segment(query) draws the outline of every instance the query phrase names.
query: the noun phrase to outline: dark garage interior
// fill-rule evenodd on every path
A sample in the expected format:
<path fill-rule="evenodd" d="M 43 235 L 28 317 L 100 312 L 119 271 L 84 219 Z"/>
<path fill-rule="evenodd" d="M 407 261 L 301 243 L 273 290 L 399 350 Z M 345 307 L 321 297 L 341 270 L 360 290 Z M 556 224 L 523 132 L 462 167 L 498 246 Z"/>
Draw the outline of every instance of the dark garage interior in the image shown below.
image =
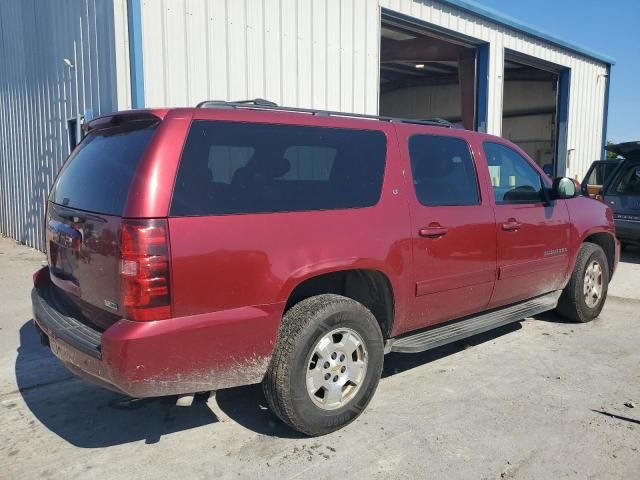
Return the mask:
<path fill-rule="evenodd" d="M 473 45 L 430 31 L 383 20 L 381 38 L 380 115 L 422 119 L 440 118 L 473 130 L 475 126 L 476 80 L 476 63 L 477 49 Z"/>
<path fill-rule="evenodd" d="M 553 175 L 556 160 L 557 140 L 558 87 L 559 77 L 558 73 L 533 66 L 513 60 L 507 55 L 504 64 L 503 117 L 502 126 L 502 136 L 514 142 L 527 153 L 547 174 Z"/>
<path fill-rule="evenodd" d="M 390 18 L 383 18 L 381 32 L 380 115 L 420 119 L 444 119 L 457 126 L 472 130 L 479 129 L 479 96 L 488 94 L 478 82 L 481 73 L 480 46 L 442 32 Z M 561 98 L 559 94 L 561 75 L 553 66 L 545 65 L 521 55 L 516 55 L 505 51 L 502 126 L 502 136 L 516 143 L 550 175 L 556 173 L 559 132 L 559 114 Z"/>

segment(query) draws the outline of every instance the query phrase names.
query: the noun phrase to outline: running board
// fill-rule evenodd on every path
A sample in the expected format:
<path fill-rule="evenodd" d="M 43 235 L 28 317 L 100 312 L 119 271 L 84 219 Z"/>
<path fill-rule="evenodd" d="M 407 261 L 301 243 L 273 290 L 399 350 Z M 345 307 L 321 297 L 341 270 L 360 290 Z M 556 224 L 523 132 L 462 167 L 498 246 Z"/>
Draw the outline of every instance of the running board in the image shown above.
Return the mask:
<path fill-rule="evenodd" d="M 527 301 L 489 312 L 480 314 L 460 320 L 455 321 L 407 336 L 389 339 L 385 345 L 385 352 L 417 353 L 431 349 L 481 333 L 511 323 L 519 321 L 531 316 L 553 309 L 557 306 L 561 291 L 555 291 Z"/>

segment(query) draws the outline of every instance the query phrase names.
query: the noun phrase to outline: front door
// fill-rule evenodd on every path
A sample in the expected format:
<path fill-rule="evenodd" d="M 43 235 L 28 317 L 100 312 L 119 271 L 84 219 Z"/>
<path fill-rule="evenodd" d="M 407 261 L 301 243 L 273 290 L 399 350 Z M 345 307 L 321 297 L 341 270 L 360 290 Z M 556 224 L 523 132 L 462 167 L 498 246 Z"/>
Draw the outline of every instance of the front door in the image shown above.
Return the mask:
<path fill-rule="evenodd" d="M 474 313 L 485 309 L 490 299 L 496 275 L 496 246 L 494 214 L 490 202 L 482 196 L 471 150 L 462 132 L 447 132 L 447 135 L 425 134 L 423 129 L 403 128 L 400 133 L 400 139 L 406 161 L 407 195 L 409 200 L 412 228 L 412 244 L 414 260 L 415 297 L 408 329 L 417 329 Z"/>
<path fill-rule="evenodd" d="M 621 162 L 618 160 L 602 160 L 600 161 L 594 161 L 588 171 L 581 185 L 583 193 L 587 194 L 592 198 L 596 198 L 602 194 L 602 189 Z"/>
<path fill-rule="evenodd" d="M 496 225 L 498 277 L 491 300 L 490 308 L 514 303 L 562 288 L 569 260 L 570 225 L 568 211 L 563 200 L 547 202 L 543 190 L 548 184 L 542 175 L 523 154 L 508 146 L 497 141 L 482 143 L 493 188 Z"/>

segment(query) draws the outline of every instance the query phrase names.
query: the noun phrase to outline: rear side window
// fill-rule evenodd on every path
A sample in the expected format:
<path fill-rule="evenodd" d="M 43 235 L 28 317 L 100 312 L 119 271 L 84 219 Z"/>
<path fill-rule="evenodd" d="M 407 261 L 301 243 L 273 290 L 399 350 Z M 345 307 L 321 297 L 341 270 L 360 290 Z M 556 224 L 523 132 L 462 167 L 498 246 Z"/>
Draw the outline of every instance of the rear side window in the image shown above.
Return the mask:
<path fill-rule="evenodd" d="M 467 142 L 462 139 L 448 136 L 426 135 L 415 135 L 410 138 L 409 147 L 414 186 L 417 197 L 420 203 L 426 206 L 447 206 L 478 205 L 480 201 L 477 178 L 472 157 Z"/>
<path fill-rule="evenodd" d="M 55 203 L 73 208 L 111 215 L 122 215 L 129 190 L 141 159 L 154 133 L 158 122 L 136 121 L 110 128 L 91 132 L 74 151 L 66 163 L 55 183 L 50 194 L 49 200 Z"/>
<path fill-rule="evenodd" d="M 193 121 L 180 164 L 173 195 L 171 216 L 215 215 L 360 208 L 375 205 L 380 197 L 386 157 L 386 137 L 382 132 L 331 128 L 216 121 Z"/>

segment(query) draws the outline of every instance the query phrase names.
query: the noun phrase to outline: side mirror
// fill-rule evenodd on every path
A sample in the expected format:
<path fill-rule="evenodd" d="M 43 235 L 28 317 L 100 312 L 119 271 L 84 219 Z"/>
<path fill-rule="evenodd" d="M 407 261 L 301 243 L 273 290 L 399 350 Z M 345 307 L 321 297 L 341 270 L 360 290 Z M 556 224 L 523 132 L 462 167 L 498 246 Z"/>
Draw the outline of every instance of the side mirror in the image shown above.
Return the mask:
<path fill-rule="evenodd" d="M 576 197 L 578 193 L 578 190 L 576 184 L 572 179 L 565 177 L 559 177 L 554 179 L 551 190 L 553 199 L 568 199 Z"/>

